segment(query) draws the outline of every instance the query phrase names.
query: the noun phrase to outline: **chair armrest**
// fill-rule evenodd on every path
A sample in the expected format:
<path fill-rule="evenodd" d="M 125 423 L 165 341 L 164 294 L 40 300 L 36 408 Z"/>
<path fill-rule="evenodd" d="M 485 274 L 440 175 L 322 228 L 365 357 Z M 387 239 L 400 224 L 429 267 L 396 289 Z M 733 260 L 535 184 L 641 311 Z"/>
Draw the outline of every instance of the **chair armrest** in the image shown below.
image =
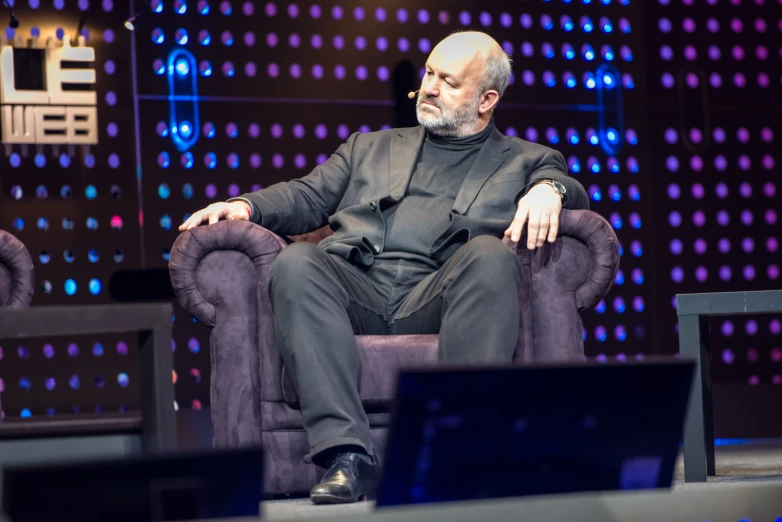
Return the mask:
<path fill-rule="evenodd" d="M 171 250 L 169 268 L 172 285 L 179 304 L 206 326 L 215 326 L 217 297 L 212 289 L 205 288 L 204 282 L 209 287 L 210 279 L 207 274 L 199 273 L 202 261 L 210 255 L 231 252 L 242 254 L 251 260 L 254 266 L 269 266 L 279 253 L 287 244 L 281 237 L 258 225 L 244 221 L 221 221 L 211 225 L 197 227 L 181 234 L 176 240 Z M 225 266 L 224 276 L 230 276 L 233 267 Z M 203 283 L 199 287 L 199 280 Z M 244 284 L 251 283 L 245 280 Z"/>
<path fill-rule="evenodd" d="M 6 308 L 17 309 L 29 307 L 33 297 L 35 285 L 35 273 L 32 259 L 28 251 L 21 241 L 7 231 L 0 230 L 0 308 Z"/>
<path fill-rule="evenodd" d="M 580 311 L 591 309 L 606 295 L 613 285 L 620 265 L 619 242 L 614 230 L 605 218 L 595 212 L 587 210 L 563 210 L 560 220 L 560 229 L 563 235 L 569 236 L 577 239 L 585 244 L 592 258 L 592 265 L 584 281 L 576 290 L 576 303 Z"/>

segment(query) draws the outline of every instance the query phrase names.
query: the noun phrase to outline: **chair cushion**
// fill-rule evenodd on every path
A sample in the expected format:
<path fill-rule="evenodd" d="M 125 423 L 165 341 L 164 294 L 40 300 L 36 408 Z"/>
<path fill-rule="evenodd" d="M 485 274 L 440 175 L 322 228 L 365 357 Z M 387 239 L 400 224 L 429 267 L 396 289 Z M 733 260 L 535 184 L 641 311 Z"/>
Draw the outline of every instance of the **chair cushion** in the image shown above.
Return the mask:
<path fill-rule="evenodd" d="M 436 364 L 438 360 L 438 335 L 378 336 L 355 336 L 360 357 L 358 376 L 358 387 L 360 396 L 365 407 L 387 406 L 393 397 L 398 369 L 404 367 L 417 367 Z M 290 407 L 299 408 L 298 398 L 292 381 L 283 364 L 282 375 L 283 398 Z"/>

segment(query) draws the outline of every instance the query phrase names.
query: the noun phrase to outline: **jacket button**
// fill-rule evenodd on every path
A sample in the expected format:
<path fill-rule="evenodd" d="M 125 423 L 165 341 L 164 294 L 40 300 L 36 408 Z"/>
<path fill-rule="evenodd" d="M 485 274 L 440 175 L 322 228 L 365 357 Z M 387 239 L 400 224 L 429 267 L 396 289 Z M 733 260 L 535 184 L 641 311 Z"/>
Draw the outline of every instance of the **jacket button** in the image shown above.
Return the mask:
<path fill-rule="evenodd" d="M 371 202 L 370 205 L 370 209 L 373 211 L 375 211 L 377 207 L 376 203 L 375 202 Z"/>
<path fill-rule="evenodd" d="M 382 248 L 378 245 L 374 245 L 375 250 L 378 254 L 379 253 L 382 251 Z"/>

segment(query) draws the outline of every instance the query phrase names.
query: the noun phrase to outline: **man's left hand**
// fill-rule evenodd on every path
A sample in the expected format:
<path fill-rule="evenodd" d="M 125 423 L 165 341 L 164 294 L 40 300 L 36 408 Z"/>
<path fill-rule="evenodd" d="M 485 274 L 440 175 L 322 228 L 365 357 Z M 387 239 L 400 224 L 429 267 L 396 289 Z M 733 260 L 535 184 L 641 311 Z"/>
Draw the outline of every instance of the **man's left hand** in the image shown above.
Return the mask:
<path fill-rule="evenodd" d="M 552 244 L 557 237 L 559 222 L 559 215 L 562 208 L 562 199 L 558 192 L 551 186 L 547 184 L 537 184 L 528 190 L 524 197 L 519 200 L 518 208 L 513 221 L 503 235 L 510 236 L 514 243 L 518 242 L 525 223 L 527 223 L 528 232 L 527 243 L 528 249 L 533 250 L 537 247 L 542 247 L 547 238 Z"/>

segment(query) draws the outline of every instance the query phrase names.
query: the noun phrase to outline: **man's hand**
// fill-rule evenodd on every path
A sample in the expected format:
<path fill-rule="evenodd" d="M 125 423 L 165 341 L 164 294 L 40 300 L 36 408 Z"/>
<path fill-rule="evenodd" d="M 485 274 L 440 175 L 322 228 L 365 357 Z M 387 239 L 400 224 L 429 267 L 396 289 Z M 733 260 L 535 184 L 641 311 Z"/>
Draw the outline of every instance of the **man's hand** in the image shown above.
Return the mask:
<path fill-rule="evenodd" d="M 519 200 L 518 208 L 513 221 L 504 234 L 511 237 L 512 242 L 518 242 L 525 223 L 528 222 L 528 234 L 527 243 L 528 249 L 533 250 L 537 247 L 542 247 L 547 238 L 549 242 L 554 242 L 557 236 L 559 223 L 559 215 L 562 208 L 562 198 L 554 188 L 547 184 L 537 184 L 528 190 L 524 197 Z"/>
<path fill-rule="evenodd" d="M 216 223 L 222 218 L 228 220 L 249 220 L 250 208 L 246 202 L 242 201 L 235 201 L 231 202 L 224 202 L 214 203 L 205 208 L 194 213 L 179 227 L 180 232 L 192 229 L 207 220 L 210 225 Z"/>

